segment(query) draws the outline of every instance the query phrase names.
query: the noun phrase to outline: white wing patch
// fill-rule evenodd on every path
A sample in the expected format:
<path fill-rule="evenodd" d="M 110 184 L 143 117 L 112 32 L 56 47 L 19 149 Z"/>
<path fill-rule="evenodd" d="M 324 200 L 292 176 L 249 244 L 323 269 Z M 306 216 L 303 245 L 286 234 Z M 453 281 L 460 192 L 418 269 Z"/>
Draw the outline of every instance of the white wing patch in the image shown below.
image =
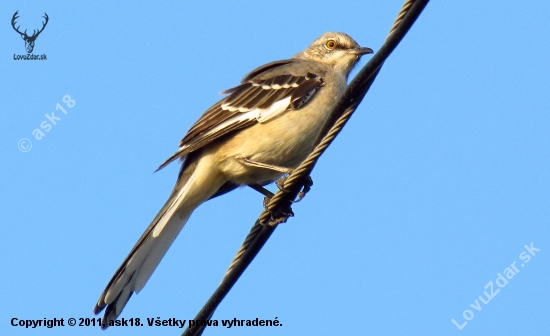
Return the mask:
<path fill-rule="evenodd" d="M 250 112 L 257 112 L 257 122 L 261 123 L 265 122 L 277 116 L 288 108 L 291 100 L 291 95 L 281 100 L 277 101 L 267 108 L 265 109 L 260 109 L 258 108 Z"/>
<path fill-rule="evenodd" d="M 225 103 L 227 104 L 222 104 L 221 107 L 224 110 L 226 110 L 232 112 L 239 110 L 237 111 L 241 112 L 247 112 L 251 110 L 248 108 L 239 107 L 239 108 L 231 106 L 232 105 Z"/>
<path fill-rule="evenodd" d="M 227 120 L 204 134 L 206 136 L 213 134 L 226 127 L 234 123 L 243 121 L 247 120 L 249 121 L 255 119 L 259 122 L 262 123 L 272 119 L 277 116 L 281 113 L 285 111 L 289 107 L 291 100 L 291 96 L 287 97 L 277 101 L 270 106 L 263 109 L 257 108 L 253 110 L 243 108 L 239 108 L 233 107 L 228 104 L 221 105 L 222 109 L 227 110 L 232 112 L 238 110 L 243 113 L 233 118 Z"/>

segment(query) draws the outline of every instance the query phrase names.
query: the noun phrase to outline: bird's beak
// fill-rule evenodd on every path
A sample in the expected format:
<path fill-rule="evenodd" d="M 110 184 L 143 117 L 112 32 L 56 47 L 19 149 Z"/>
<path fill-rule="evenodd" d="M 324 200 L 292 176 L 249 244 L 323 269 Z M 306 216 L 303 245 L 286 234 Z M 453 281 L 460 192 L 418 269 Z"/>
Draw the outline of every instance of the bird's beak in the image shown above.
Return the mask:
<path fill-rule="evenodd" d="M 370 54 L 374 52 L 373 51 L 371 48 L 361 47 L 359 48 L 358 48 L 351 50 L 351 53 L 353 53 L 357 55 L 357 56 L 361 56 L 366 54 Z"/>

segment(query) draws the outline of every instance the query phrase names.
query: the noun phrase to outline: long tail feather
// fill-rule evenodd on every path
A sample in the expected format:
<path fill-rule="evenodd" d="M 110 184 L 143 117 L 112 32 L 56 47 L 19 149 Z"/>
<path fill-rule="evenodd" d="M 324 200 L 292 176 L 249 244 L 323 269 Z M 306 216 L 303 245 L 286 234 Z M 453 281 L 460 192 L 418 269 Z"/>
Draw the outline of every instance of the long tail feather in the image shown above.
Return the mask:
<path fill-rule="evenodd" d="M 96 315 L 106 308 L 104 318 L 104 329 L 108 327 L 108 322 L 118 317 L 134 292 L 138 293 L 145 285 L 171 245 L 197 206 L 211 197 L 225 183 L 212 172 L 207 165 L 199 163 L 193 171 L 181 174 L 177 184 L 171 196 L 145 231 L 112 278 L 101 295 L 94 309 Z"/>

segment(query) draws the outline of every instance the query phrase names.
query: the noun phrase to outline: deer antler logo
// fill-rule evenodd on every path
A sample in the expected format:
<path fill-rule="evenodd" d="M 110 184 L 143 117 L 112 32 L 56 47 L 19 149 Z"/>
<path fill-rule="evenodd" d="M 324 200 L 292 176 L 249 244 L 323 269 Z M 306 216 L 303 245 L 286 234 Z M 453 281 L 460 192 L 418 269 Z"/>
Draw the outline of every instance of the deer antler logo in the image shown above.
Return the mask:
<path fill-rule="evenodd" d="M 18 11 L 16 11 L 12 18 L 12 26 L 15 31 L 20 34 L 22 38 L 25 42 L 25 47 L 27 51 L 27 53 L 32 53 L 35 44 L 35 40 L 44 29 L 47 24 L 49 19 L 47 14 L 46 14 L 42 17 L 45 18 L 45 22 L 42 22 L 43 26 L 40 30 L 33 30 L 33 34 L 30 36 L 27 35 L 27 29 L 23 32 L 19 31 L 19 27 L 18 25 L 16 29 L 16 21 L 19 17 L 18 15 Z"/>

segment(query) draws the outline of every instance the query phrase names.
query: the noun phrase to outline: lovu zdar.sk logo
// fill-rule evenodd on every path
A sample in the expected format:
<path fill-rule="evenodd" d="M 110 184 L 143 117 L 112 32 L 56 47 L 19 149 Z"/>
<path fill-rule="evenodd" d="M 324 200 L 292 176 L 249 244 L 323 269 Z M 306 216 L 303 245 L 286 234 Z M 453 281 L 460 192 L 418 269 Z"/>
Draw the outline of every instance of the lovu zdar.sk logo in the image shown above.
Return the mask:
<path fill-rule="evenodd" d="M 14 60 L 46 60 L 46 55 L 36 55 L 32 54 L 35 46 L 35 42 L 37 38 L 42 32 L 46 26 L 48 22 L 49 18 L 45 12 L 43 18 L 46 20 L 42 22 L 42 29 L 34 29 L 32 35 L 28 36 L 26 28 L 23 33 L 18 25 L 16 28 L 16 21 L 19 17 L 18 15 L 18 11 L 16 11 L 13 16 L 11 22 L 13 28 L 21 37 L 25 42 L 25 48 L 28 54 L 26 55 L 14 55 Z"/>

